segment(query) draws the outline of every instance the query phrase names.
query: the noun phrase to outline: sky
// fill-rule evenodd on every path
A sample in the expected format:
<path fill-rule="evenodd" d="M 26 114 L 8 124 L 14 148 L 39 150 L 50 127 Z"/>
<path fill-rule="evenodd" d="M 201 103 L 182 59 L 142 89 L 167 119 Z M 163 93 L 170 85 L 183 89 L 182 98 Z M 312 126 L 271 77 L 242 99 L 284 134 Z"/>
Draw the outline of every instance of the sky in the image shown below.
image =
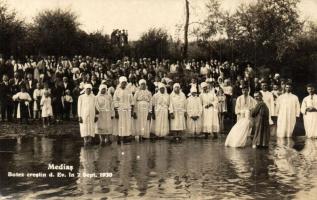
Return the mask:
<path fill-rule="evenodd" d="M 113 29 L 126 29 L 129 33 L 129 40 L 135 40 L 139 38 L 142 33 L 153 27 L 160 27 L 165 29 L 175 38 L 181 37 L 176 25 L 183 24 L 185 19 L 185 0 L 4 0 L 11 10 L 15 10 L 20 18 L 25 20 L 26 22 L 31 23 L 37 14 L 44 9 L 50 9 L 59 8 L 71 10 L 78 16 L 78 20 L 81 25 L 80 27 L 88 33 L 96 31 L 100 31 L 104 33 L 110 34 Z M 317 0 L 301 0 L 299 7 L 300 14 L 302 19 L 308 19 L 317 21 Z M 205 11 L 204 7 L 207 0 L 190 0 L 191 21 L 204 17 Z M 242 3 L 249 3 L 257 0 L 221 0 L 222 5 L 222 9 L 228 10 L 232 12 Z"/>

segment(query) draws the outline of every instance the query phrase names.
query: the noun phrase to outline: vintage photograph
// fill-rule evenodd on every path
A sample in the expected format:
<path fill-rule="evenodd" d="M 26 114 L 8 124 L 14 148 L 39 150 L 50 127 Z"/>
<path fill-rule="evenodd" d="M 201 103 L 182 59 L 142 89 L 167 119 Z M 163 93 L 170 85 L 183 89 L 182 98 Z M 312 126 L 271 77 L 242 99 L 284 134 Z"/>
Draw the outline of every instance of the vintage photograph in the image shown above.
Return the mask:
<path fill-rule="evenodd" d="M 244 200 L 259 199 L 278 200 L 283 199 L 308 200 L 317 198 L 317 0 L 49 0 L 0 0 L 0 200 L 39 200 L 43 199 L 90 200 L 122 199 L 127 200 L 205 200 L 209 199 Z"/>

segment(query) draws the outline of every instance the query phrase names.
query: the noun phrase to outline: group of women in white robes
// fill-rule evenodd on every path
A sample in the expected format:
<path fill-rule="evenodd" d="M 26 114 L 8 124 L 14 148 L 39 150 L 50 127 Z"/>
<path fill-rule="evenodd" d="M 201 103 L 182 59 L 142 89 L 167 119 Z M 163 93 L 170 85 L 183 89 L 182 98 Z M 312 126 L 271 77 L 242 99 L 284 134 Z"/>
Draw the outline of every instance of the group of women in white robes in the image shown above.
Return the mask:
<path fill-rule="evenodd" d="M 146 80 L 139 80 L 139 86 L 134 95 L 127 87 L 127 81 L 126 77 L 120 77 L 119 81 L 119 85 L 115 91 L 113 97 L 107 92 L 107 86 L 103 84 L 100 85 L 98 96 L 86 92 L 79 97 L 78 104 L 78 115 L 80 118 L 80 129 L 82 137 L 94 137 L 95 134 L 102 135 L 116 135 L 121 137 L 130 136 L 137 136 L 145 138 L 150 138 L 150 132 L 154 133 L 157 137 L 165 137 L 171 132 L 175 132 L 178 134 L 187 132 L 192 133 L 215 133 L 219 131 L 219 124 L 217 102 L 218 104 L 217 96 L 210 91 L 207 83 L 202 83 L 203 93 L 198 96 L 196 88 L 191 88 L 191 95 L 187 98 L 180 88 L 180 84 L 174 83 L 172 94 L 168 94 L 164 84 L 158 82 L 158 91 L 153 95 L 146 89 Z M 91 88 L 91 84 L 86 84 L 85 90 Z"/>

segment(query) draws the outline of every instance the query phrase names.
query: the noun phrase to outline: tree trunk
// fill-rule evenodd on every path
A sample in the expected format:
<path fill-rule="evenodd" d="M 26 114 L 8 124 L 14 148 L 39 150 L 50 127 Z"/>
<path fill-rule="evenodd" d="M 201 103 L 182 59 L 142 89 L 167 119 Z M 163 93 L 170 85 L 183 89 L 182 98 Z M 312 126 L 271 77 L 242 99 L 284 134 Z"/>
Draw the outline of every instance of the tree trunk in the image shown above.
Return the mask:
<path fill-rule="evenodd" d="M 190 17 L 189 8 L 189 1 L 187 0 L 185 0 L 186 8 L 186 19 L 184 29 L 184 41 L 183 56 L 185 58 L 187 58 L 188 54 L 188 36 L 189 20 L 189 15 Z"/>

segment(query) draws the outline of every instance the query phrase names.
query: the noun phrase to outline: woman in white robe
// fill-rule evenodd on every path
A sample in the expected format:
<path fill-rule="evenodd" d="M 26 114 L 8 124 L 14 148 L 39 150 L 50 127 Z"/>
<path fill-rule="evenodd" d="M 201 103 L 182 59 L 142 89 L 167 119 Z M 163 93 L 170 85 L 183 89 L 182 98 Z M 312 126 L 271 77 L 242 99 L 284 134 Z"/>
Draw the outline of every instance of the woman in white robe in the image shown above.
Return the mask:
<path fill-rule="evenodd" d="M 216 96 L 216 95 L 208 90 L 208 84 L 204 82 L 200 84 L 203 91 L 200 95 L 200 97 L 202 104 L 203 108 L 202 117 L 202 132 L 205 133 L 205 137 L 207 138 L 209 134 L 213 133 L 216 138 L 219 131 L 219 127 L 218 108 L 218 100 Z"/>
<path fill-rule="evenodd" d="M 132 116 L 134 116 L 134 103 L 133 96 L 130 90 L 126 88 L 127 82 L 127 78 L 125 77 L 120 77 L 119 80 L 119 86 L 116 90 L 113 97 L 114 108 L 115 110 L 115 116 L 118 120 L 118 136 L 120 137 L 124 137 L 131 136 L 132 134 Z M 121 140 L 120 139 L 119 137 L 119 143 Z"/>
<path fill-rule="evenodd" d="M 187 106 L 186 108 L 188 117 L 187 118 L 187 129 L 190 134 L 199 134 L 201 131 L 201 118 L 203 107 L 202 109 L 202 104 L 200 99 L 197 95 L 197 89 L 192 87 L 190 91 L 191 95 L 187 100 Z"/>
<path fill-rule="evenodd" d="M 179 134 L 186 130 L 186 121 L 185 117 L 187 117 L 186 108 L 186 97 L 184 93 L 180 90 L 180 84 L 176 82 L 173 86 L 173 91 L 170 95 L 170 103 L 169 107 L 170 119 L 170 130 L 175 132 L 176 134 L 176 139 L 179 139 L 180 135 Z"/>
<path fill-rule="evenodd" d="M 169 96 L 166 91 L 165 85 L 163 83 L 159 83 L 158 85 L 159 91 L 153 96 L 152 103 L 154 112 L 153 115 L 154 120 L 155 124 L 155 135 L 159 137 L 164 137 L 168 135 L 169 131 L 169 122 L 168 118 L 169 100 L 170 102 Z"/>
<path fill-rule="evenodd" d="M 98 120 L 96 124 L 96 134 L 99 134 L 100 142 L 102 144 L 104 140 L 106 143 L 111 142 L 110 137 L 112 133 L 112 120 L 114 116 L 114 111 L 113 107 L 112 98 L 111 96 L 107 94 L 107 86 L 103 84 L 102 83 L 99 87 L 99 91 L 97 96 L 96 97 L 96 106 L 99 113 L 99 117 Z M 106 136 L 106 138 L 103 137 Z"/>
<path fill-rule="evenodd" d="M 234 125 L 227 136 L 225 143 L 225 146 L 236 147 L 243 147 L 246 145 L 248 136 L 251 134 L 252 128 L 252 122 L 250 114 L 250 110 L 242 110 L 244 111 L 240 111 L 240 118 L 238 122 Z"/>
<path fill-rule="evenodd" d="M 237 122 L 232 128 L 227 136 L 225 143 L 225 146 L 236 147 L 243 147 L 246 145 L 247 139 L 251 134 L 253 123 L 250 113 L 253 108 L 255 107 L 256 103 L 255 99 L 250 96 L 249 95 L 249 88 L 247 87 L 243 87 L 242 90 L 242 95 L 237 98 L 237 100 L 235 108 L 235 112 L 237 116 Z"/>
<path fill-rule="evenodd" d="M 80 131 L 81 137 L 85 138 L 84 139 L 84 144 L 90 143 L 92 139 L 95 135 L 95 123 L 97 122 L 98 118 L 96 114 L 96 99 L 92 92 L 92 86 L 91 84 L 87 84 L 83 87 L 85 88 L 85 93 L 79 96 L 78 103 L 78 114 L 80 126 Z"/>
<path fill-rule="evenodd" d="M 249 93 L 249 91 L 248 87 L 245 87 L 241 89 L 243 94 L 237 98 L 236 104 L 235 107 L 235 113 L 237 116 L 237 121 L 239 121 L 241 119 L 245 118 L 245 111 L 249 110 L 255 107 L 256 103 L 255 99 L 251 97 L 248 93 Z"/>
<path fill-rule="evenodd" d="M 308 96 L 304 98 L 301 107 L 301 111 L 303 115 L 305 131 L 306 131 L 306 137 L 309 138 L 317 138 L 317 96 L 314 92 L 315 89 L 314 88 L 310 83 L 308 86 L 307 84 L 307 91 L 309 94 Z"/>
<path fill-rule="evenodd" d="M 140 89 L 135 92 L 134 98 L 135 104 L 135 109 L 137 117 L 135 121 L 136 132 L 135 132 L 137 136 L 139 136 L 146 138 L 150 138 L 150 123 L 152 108 L 152 96 L 151 92 L 146 89 L 146 81 L 142 78 L 139 82 L 140 87 L 138 88 Z"/>
<path fill-rule="evenodd" d="M 285 89 L 285 93 L 278 97 L 277 102 L 277 111 L 278 115 L 277 124 L 277 137 L 282 137 L 280 138 L 287 137 L 292 137 L 293 131 L 295 127 L 296 122 L 296 118 L 299 117 L 300 113 L 300 106 L 299 101 L 297 96 L 291 93 L 291 86 L 290 84 L 286 84 Z"/>

